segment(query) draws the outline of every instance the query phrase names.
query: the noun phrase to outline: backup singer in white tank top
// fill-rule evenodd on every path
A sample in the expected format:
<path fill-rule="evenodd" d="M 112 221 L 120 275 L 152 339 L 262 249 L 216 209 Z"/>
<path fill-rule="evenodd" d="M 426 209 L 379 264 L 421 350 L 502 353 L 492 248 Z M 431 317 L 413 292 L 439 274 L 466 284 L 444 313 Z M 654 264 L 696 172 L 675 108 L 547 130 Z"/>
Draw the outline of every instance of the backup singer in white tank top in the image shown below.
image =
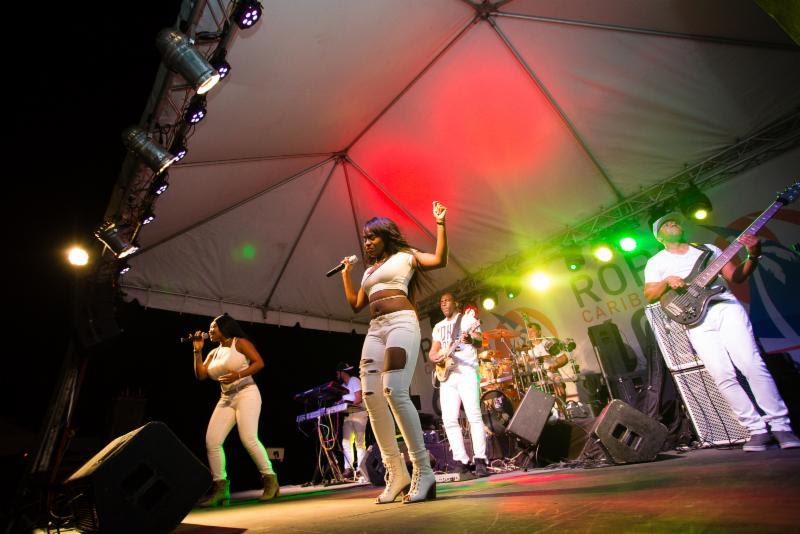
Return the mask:
<path fill-rule="evenodd" d="M 203 338 L 198 331 L 193 338 L 195 374 L 200 381 L 209 378 L 220 383 L 221 395 L 210 419 L 206 434 L 206 443 L 209 465 L 214 481 L 211 495 L 198 504 L 205 507 L 229 504 L 230 497 L 223 443 L 234 426 L 238 427 L 240 439 L 261 473 L 264 487 L 260 500 L 269 500 L 278 495 L 279 488 L 277 478 L 266 452 L 257 435 L 261 404 L 261 397 L 252 375 L 264 368 L 263 359 L 251 342 L 244 337 L 244 333 L 236 321 L 226 313 L 212 321 L 209 331 L 209 340 L 220 344 L 202 361 Z"/>

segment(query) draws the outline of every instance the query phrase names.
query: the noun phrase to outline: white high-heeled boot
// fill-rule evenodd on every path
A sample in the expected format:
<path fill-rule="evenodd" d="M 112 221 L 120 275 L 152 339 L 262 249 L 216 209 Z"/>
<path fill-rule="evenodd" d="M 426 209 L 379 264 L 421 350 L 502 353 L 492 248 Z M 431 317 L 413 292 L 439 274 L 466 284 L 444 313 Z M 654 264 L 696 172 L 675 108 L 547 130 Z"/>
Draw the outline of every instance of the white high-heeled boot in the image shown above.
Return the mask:
<path fill-rule="evenodd" d="M 430 461 L 426 449 L 425 456 L 414 463 L 410 489 L 402 500 L 404 504 L 436 499 L 436 480 L 432 469 L 430 465 Z"/>
<path fill-rule="evenodd" d="M 386 470 L 385 477 L 386 485 L 383 491 L 376 499 L 376 504 L 384 504 L 394 502 L 401 493 L 408 492 L 411 481 L 411 478 L 406 467 L 403 455 L 398 455 L 384 460 L 384 465 Z"/>

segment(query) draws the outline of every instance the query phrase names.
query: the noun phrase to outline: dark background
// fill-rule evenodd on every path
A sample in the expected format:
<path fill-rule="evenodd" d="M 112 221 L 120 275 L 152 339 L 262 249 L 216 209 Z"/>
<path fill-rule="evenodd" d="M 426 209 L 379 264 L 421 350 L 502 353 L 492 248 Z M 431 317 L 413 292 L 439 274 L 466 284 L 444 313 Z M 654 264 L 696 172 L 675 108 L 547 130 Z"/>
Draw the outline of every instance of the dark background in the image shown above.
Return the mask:
<path fill-rule="evenodd" d="M 179 0 L 148 0 L 136 2 L 41 5 L 28 12 L 23 5 L 8 17 L 14 29 L 8 39 L 15 44 L 7 49 L 7 86 L 13 91 L 5 106 L 11 118 L 10 144 L 5 163 L 7 189 L 4 234 L 9 258 L 6 263 L 6 339 L 0 387 L 4 395 L 0 410 L 0 458 L 5 480 L 16 480 L 23 470 L 27 456 L 35 453 L 38 433 L 51 398 L 72 332 L 72 287 L 75 275 L 66 261 L 65 250 L 73 243 L 93 244 L 92 232 L 101 222 L 125 155 L 120 136 L 123 128 L 139 122 L 161 61 L 154 43 L 158 30 L 176 23 Z M 194 380 L 190 346 L 176 341 L 187 332 L 207 328 L 211 318 L 146 309 L 132 303 L 117 306 L 118 324 L 125 332 L 93 349 L 74 415 L 75 434 L 61 468 L 61 480 L 121 432 L 150 420 L 163 420 L 205 464 L 204 431 L 219 392 L 219 384 Z M 335 363 L 343 359 L 357 365 L 363 336 L 242 323 L 266 361 L 266 369 L 255 376 L 263 397 L 260 436 L 266 447 L 286 447 L 286 462 L 274 464 L 283 484 L 309 481 L 314 471 L 316 434 L 306 437 L 298 430 L 293 418 L 304 409 L 292 400 L 293 394 L 334 378 Z M 257 487 L 259 474 L 233 432 L 226 443 L 228 469 L 234 489 Z M 16 488 L 8 484 L 2 497 Z"/>

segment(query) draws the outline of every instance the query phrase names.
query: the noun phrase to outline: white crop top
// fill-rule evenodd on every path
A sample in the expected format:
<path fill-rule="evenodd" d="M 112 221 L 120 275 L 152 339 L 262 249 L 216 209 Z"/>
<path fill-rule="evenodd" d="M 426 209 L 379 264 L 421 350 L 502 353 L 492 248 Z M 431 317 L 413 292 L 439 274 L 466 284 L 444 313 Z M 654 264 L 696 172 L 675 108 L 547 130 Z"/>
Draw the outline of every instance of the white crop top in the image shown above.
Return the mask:
<path fill-rule="evenodd" d="M 218 346 L 215 350 L 212 359 L 209 363 L 207 370 L 209 377 L 218 382 L 220 376 L 233 372 L 239 372 L 249 367 L 250 362 L 245 355 L 241 353 L 235 348 L 236 344 L 237 338 L 234 338 L 230 347 Z M 247 376 L 228 384 L 220 384 L 223 393 L 232 390 L 237 390 L 255 381 L 251 376 Z"/>
<path fill-rule="evenodd" d="M 414 273 L 414 256 L 407 252 L 397 252 L 376 268 L 369 268 L 364 274 L 362 278 L 361 286 L 367 294 L 369 296 L 375 292 L 388 289 L 398 289 L 403 291 L 408 295 L 408 285 Z"/>

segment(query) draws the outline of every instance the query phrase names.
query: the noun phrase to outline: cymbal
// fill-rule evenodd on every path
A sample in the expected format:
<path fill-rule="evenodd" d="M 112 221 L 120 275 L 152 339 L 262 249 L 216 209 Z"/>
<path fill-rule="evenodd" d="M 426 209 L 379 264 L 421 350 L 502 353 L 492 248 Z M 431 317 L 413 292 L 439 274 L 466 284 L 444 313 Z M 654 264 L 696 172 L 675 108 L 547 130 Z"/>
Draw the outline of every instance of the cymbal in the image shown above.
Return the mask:
<path fill-rule="evenodd" d="M 507 339 L 519 337 L 519 335 L 513 331 L 501 328 L 494 329 L 482 332 L 482 337 L 489 339 Z"/>

